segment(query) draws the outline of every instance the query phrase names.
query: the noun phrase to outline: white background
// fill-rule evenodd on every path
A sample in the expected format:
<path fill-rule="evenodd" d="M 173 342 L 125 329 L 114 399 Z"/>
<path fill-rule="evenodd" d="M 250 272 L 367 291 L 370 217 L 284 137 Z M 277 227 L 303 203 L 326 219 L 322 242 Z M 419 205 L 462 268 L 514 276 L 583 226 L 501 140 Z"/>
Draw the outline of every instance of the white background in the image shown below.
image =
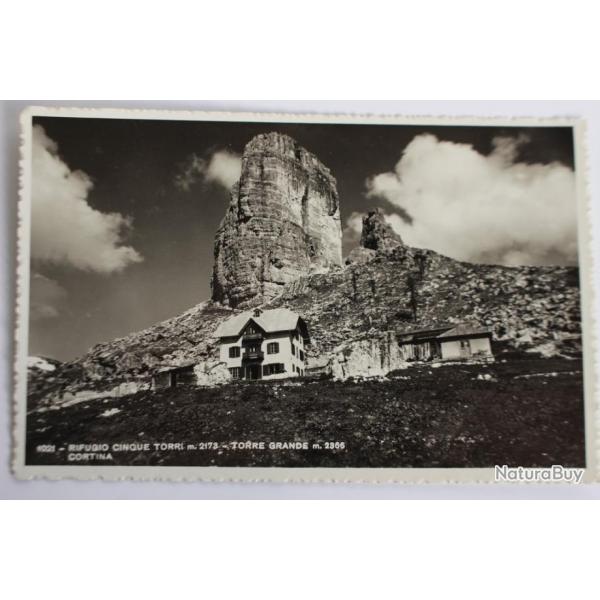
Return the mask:
<path fill-rule="evenodd" d="M 104 0 L 100 1 L 4 2 L 0 19 L 0 98 L 100 98 L 95 106 L 128 106 L 126 102 L 106 102 L 112 98 L 150 98 L 158 102 L 132 102 L 132 106 L 174 107 L 162 98 L 210 98 L 204 102 L 184 101 L 179 108 L 461 115 L 584 116 L 588 119 L 590 179 L 595 232 L 600 224 L 600 104 L 535 101 L 540 98 L 599 98 L 597 6 L 588 0 L 506 0 L 486 3 L 476 0 L 334 2 L 330 0 L 218 2 Z M 597 546 L 600 530 L 595 503 L 301 503 L 34 503 L 0 503 L 0 588 L 10 598 L 224 598 L 503 598 L 597 597 Z M 388 486 L 192 484 L 14 481 L 9 473 L 10 395 L 17 145 L 15 114 L 23 103 L 0 106 L 0 249 L 0 322 L 3 329 L 0 377 L 0 498 L 413 498 L 600 498 L 599 487 Z M 331 98 L 404 98 L 406 102 L 331 102 Z M 418 99 L 498 98 L 499 102 L 422 102 Z M 304 101 L 219 101 L 223 98 L 300 98 Z M 58 104 L 92 105 L 81 101 Z"/>
<path fill-rule="evenodd" d="M 315 484 L 226 484 L 143 482 L 106 482 L 44 481 L 18 482 L 10 475 L 8 464 L 10 425 L 9 402 L 0 406 L 0 427 L 2 443 L 0 450 L 0 494 L 10 498 L 286 498 L 546 498 L 600 498 L 600 486 L 571 487 L 563 486 L 500 486 L 384 485 L 374 486 L 342 484 L 333 485 Z M 584 116 L 588 123 L 589 165 L 597 164 L 600 153 L 600 103 L 576 102 L 448 102 L 444 101 L 430 102 L 301 102 L 267 101 L 241 102 L 107 102 L 42 102 L 47 105 L 104 106 L 127 106 L 161 108 L 232 109 L 256 111 L 373 113 L 402 114 L 508 116 Z M 2 151 L 4 194 L 2 221 L 7 258 L 2 265 L 0 287 L 5 298 L 1 315 L 6 332 L 2 349 L 3 367 L 2 375 L 3 397 L 10 398 L 9 376 L 11 361 L 11 344 L 7 343 L 12 326 L 12 309 L 15 221 L 15 200 L 17 196 L 17 162 L 18 136 L 17 115 L 28 102 L 15 102 L 4 106 L 0 134 L 5 145 Z M 600 185 L 598 169 L 590 169 L 591 196 L 596 199 Z M 600 203 L 592 202 L 595 231 L 600 224 Z M 600 280 L 597 265 L 595 271 L 596 285 Z M 599 305 L 596 296 L 595 309 L 598 315 Z"/>

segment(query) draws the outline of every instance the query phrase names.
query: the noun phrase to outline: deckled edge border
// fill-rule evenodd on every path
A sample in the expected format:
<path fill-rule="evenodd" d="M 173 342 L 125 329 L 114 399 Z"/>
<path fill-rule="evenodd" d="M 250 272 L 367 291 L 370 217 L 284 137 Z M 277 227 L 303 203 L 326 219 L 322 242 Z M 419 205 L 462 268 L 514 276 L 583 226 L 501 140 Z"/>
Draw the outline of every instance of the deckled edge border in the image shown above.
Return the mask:
<path fill-rule="evenodd" d="M 13 417 L 12 472 L 19 479 L 133 481 L 165 481 L 231 483 L 349 483 L 382 484 L 497 484 L 493 479 L 493 469 L 416 469 L 404 468 L 384 469 L 240 467 L 142 467 L 120 466 L 28 466 L 24 464 L 25 454 L 26 391 L 27 383 L 26 362 L 28 331 L 30 226 L 31 146 L 32 120 L 34 116 L 49 116 L 79 118 L 108 118 L 162 120 L 331 124 L 495 126 L 569 126 L 573 128 L 578 211 L 577 217 L 582 313 L 586 448 L 586 466 L 584 482 L 600 482 L 600 404 L 598 396 L 599 361 L 594 304 L 597 292 L 594 287 L 593 275 L 596 262 L 592 249 L 595 238 L 591 219 L 590 166 L 586 123 L 581 117 L 507 117 L 386 115 L 330 113 L 245 112 L 141 109 L 129 108 L 51 107 L 31 106 L 24 109 L 20 114 L 19 194 L 17 212 L 16 286 L 13 379 Z"/>

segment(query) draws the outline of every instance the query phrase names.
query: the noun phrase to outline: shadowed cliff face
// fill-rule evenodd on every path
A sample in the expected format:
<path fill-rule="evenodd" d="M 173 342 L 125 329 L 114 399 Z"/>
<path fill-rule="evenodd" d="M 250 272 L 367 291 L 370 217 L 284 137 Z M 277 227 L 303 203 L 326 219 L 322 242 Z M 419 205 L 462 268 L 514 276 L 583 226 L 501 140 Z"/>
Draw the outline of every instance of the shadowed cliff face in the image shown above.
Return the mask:
<path fill-rule="evenodd" d="M 215 239 L 215 260 L 212 282 L 212 300 L 232 307 L 249 307 L 269 300 L 280 294 L 284 285 L 304 275 L 325 270 L 341 264 L 341 227 L 338 196 L 335 179 L 322 163 L 288 136 L 276 133 L 255 136 L 246 146 L 242 161 L 242 173 L 239 181 L 232 190 L 230 205 Z"/>

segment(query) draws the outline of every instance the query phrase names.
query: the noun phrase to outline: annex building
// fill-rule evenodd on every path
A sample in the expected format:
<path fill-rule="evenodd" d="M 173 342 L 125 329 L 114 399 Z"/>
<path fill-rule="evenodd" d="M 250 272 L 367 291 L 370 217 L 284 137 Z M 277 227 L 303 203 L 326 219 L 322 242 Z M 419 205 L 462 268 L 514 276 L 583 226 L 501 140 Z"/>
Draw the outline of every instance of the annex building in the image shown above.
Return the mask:
<path fill-rule="evenodd" d="M 398 334 L 398 342 L 405 360 L 413 361 L 432 360 L 463 360 L 493 357 L 491 344 L 492 332 L 488 329 L 464 324 L 442 327 L 435 329 L 420 330 Z"/>
<path fill-rule="evenodd" d="M 220 360 L 227 365 L 233 379 L 279 379 L 304 375 L 306 360 L 305 349 L 310 342 L 307 325 L 299 315 L 288 309 L 279 308 L 264 311 L 256 309 L 239 314 L 222 323 L 215 332 L 220 344 Z"/>

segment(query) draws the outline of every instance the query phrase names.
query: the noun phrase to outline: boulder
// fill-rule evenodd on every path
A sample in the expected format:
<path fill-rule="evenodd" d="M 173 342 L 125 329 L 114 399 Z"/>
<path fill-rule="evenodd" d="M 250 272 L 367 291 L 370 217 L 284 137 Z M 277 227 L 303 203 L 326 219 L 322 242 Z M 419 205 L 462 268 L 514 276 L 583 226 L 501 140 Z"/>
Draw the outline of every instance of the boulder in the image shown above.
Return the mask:
<path fill-rule="evenodd" d="M 194 367 L 194 373 L 196 377 L 196 383 L 200 386 L 214 386 L 223 384 L 229 382 L 231 379 L 231 375 L 225 363 L 214 361 L 207 361 L 200 363 Z"/>

